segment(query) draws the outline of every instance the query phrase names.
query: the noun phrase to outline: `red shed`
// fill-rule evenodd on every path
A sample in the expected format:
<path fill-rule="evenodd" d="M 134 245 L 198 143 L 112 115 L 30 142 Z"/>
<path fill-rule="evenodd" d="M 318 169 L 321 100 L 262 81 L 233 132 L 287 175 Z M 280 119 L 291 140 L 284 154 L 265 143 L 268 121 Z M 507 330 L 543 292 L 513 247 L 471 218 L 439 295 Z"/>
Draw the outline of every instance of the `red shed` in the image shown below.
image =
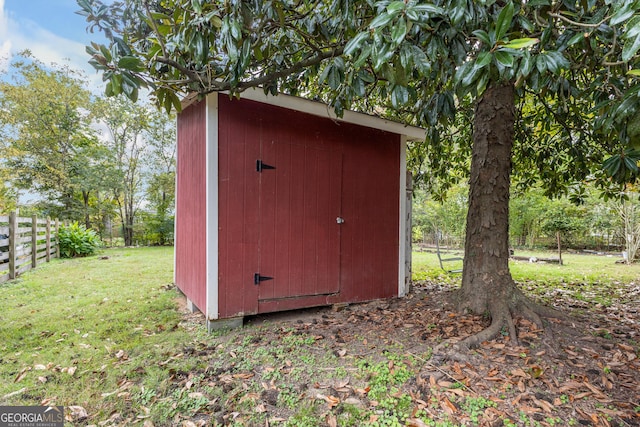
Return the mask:
<path fill-rule="evenodd" d="M 210 94 L 204 100 L 186 105 L 178 117 L 175 283 L 186 296 L 189 306 L 205 313 L 209 328 L 222 324 L 239 324 L 246 315 L 340 303 L 347 303 L 402 296 L 408 288 L 407 218 L 406 141 L 425 138 L 425 130 L 347 110 L 342 118 L 336 118 L 327 105 L 287 95 L 267 96 L 258 89 L 244 92 L 241 99 L 231 99 L 225 94 Z"/>

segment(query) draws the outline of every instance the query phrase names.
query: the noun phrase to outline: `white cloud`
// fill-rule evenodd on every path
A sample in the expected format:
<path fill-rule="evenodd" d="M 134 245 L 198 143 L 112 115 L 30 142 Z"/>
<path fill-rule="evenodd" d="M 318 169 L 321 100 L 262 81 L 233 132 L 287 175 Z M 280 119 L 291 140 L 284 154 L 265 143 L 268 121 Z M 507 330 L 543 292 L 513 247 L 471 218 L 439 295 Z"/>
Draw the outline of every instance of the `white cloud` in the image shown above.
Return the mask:
<path fill-rule="evenodd" d="M 5 7 L 5 0 L 0 0 L 0 70 L 7 66 L 7 58 L 20 52 L 28 49 L 37 59 L 46 64 L 52 64 L 67 65 L 74 69 L 83 71 L 86 75 L 89 88 L 95 92 L 102 92 L 104 85 L 101 78 L 87 62 L 89 58 L 85 51 L 85 44 L 61 37 L 43 28 L 30 19 L 18 19 L 7 11 Z"/>

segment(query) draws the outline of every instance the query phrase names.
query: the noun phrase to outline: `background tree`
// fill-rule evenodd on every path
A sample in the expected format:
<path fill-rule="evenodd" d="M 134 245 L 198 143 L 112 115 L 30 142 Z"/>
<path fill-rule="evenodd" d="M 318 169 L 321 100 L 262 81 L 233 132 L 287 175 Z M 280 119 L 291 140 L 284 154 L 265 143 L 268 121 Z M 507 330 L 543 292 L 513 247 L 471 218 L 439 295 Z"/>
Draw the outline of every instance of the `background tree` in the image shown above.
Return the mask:
<path fill-rule="evenodd" d="M 621 220 L 622 229 L 621 233 L 623 237 L 624 244 L 625 260 L 626 264 L 631 264 L 637 259 L 640 248 L 640 201 L 637 193 L 629 192 L 624 200 L 621 201 L 617 208 L 617 211 Z"/>
<path fill-rule="evenodd" d="M 150 214 L 145 221 L 147 240 L 155 244 L 164 245 L 172 241 L 174 229 L 175 195 L 176 138 L 175 116 L 167 117 L 158 111 L 150 112 L 149 127 L 145 133 L 149 151 L 149 172 L 146 195 L 149 206 Z"/>
<path fill-rule="evenodd" d="M 562 253 L 562 237 L 567 238 L 573 233 L 577 232 L 581 229 L 587 231 L 580 225 L 585 223 L 581 219 L 583 213 L 575 206 L 563 201 L 556 201 L 549 209 L 545 210 L 541 223 L 542 230 L 556 237 L 559 264 L 563 266 Z"/>
<path fill-rule="evenodd" d="M 134 228 L 135 219 L 142 201 L 143 179 L 144 166 L 143 164 L 146 148 L 143 138 L 148 127 L 149 113 L 147 106 L 134 104 L 125 97 L 115 97 L 99 100 L 96 105 L 96 119 L 106 127 L 109 135 L 103 142 L 108 149 L 111 157 L 108 168 L 104 172 L 111 177 L 111 188 L 123 229 L 124 246 L 133 246 Z"/>
<path fill-rule="evenodd" d="M 632 77 L 639 73 L 640 26 L 639 1 L 510 2 L 444 0 L 429 4 L 406 1 L 323 1 L 287 3 L 261 1 L 216 3 L 197 0 L 187 3 L 169 0 L 161 3 L 119 2 L 110 7 L 97 0 L 77 0 L 92 29 L 103 29 L 112 46 L 93 45 L 87 50 L 108 81 L 107 94 L 123 93 L 135 100 L 139 87 L 150 87 L 156 102 L 168 109 L 179 108 L 178 94 L 194 91 L 201 94 L 225 90 L 236 92 L 256 85 L 275 95 L 280 91 L 314 94 L 328 101 L 339 115 L 345 108 L 384 111 L 395 118 L 430 128 L 427 145 L 455 143 L 468 146 L 470 141 L 441 139 L 442 131 L 455 125 L 457 106 L 474 105 L 471 152 L 470 183 L 463 279 L 457 300 L 459 309 L 491 314 L 492 322 L 488 329 L 463 341 L 460 346 L 473 346 L 500 333 L 506 327 L 513 342 L 518 342 L 512 315 L 521 313 L 542 327 L 541 315 L 558 315 L 526 298 L 513 282 L 508 267 L 508 213 L 512 165 L 532 155 L 534 168 L 515 169 L 529 184 L 538 179 L 546 180 L 549 191 L 563 191 L 563 183 L 581 182 L 593 176 L 603 187 L 609 183 L 604 174 L 593 174 L 594 166 L 613 153 L 604 166 L 608 174 L 621 182 L 636 177 L 639 153 L 628 146 L 627 122 L 636 114 L 638 89 Z M 537 135 L 514 148 L 514 137 L 531 130 Z M 453 165 L 443 160 L 440 167 L 448 169 Z"/>
<path fill-rule="evenodd" d="M 86 183 L 88 178 L 86 166 L 91 160 L 87 155 L 96 145 L 96 139 L 90 125 L 89 107 L 91 94 L 84 88 L 83 76 L 65 66 L 47 67 L 26 52 L 12 62 L 7 78 L 0 81 L 0 125 L 4 157 L 4 167 L 11 170 L 10 180 L 15 188 L 40 194 L 49 204 L 51 214 L 60 218 L 74 219 L 81 215 L 82 209 L 76 198 L 80 183 Z"/>

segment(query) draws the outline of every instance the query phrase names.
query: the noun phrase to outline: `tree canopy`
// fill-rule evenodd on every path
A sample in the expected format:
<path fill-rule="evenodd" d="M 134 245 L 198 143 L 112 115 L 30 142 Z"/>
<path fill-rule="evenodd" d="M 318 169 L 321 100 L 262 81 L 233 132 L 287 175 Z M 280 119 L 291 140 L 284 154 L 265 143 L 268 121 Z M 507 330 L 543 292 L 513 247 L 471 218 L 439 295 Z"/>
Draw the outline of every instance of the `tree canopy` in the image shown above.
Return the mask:
<path fill-rule="evenodd" d="M 168 0 L 160 2 L 123 1 L 109 6 L 99 0 L 78 0 L 92 30 L 102 29 L 111 41 L 110 47 L 93 44 L 88 49 L 95 67 L 104 72 L 108 94 L 124 93 L 135 100 L 139 87 L 148 87 L 159 106 L 179 109 L 179 94 L 219 91 L 237 92 L 252 86 L 262 86 L 266 92 L 317 95 L 330 102 L 339 114 L 345 107 L 386 114 L 431 129 L 425 154 L 430 170 L 451 169 L 441 161 L 443 156 L 462 151 L 455 159 L 460 160 L 469 154 L 469 144 L 450 145 L 453 118 L 469 100 L 480 96 L 488 85 L 500 81 L 511 81 L 518 90 L 519 99 L 515 158 L 517 181 L 526 185 L 541 177 L 547 181 L 550 194 L 568 189 L 566 184 L 583 180 L 610 155 L 605 171 L 620 182 L 637 176 L 637 109 L 640 37 L 639 1 L 548 1 L 511 2 L 451 0 L 428 3 L 393 1 L 269 1 L 217 2 Z M 607 185 L 607 176 L 595 174 L 601 185 Z"/>
<path fill-rule="evenodd" d="M 48 195 L 49 199 L 58 201 L 68 211 L 75 210 L 74 192 L 79 190 L 86 178 L 85 169 L 86 153 L 97 144 L 90 127 L 91 119 L 87 108 L 91 95 L 83 86 L 82 77 L 68 67 L 48 68 L 26 52 L 11 64 L 11 78 L 0 82 L 0 129 L 4 153 L 4 166 L 18 189 L 35 191 Z"/>
<path fill-rule="evenodd" d="M 470 181 L 463 279 L 458 301 L 459 308 L 492 315 L 492 324 L 488 330 L 462 342 L 473 346 L 507 328 L 515 342 L 517 336 L 511 315 L 520 312 L 542 326 L 540 315 L 557 315 L 527 300 L 515 286 L 508 270 L 508 211 L 511 176 L 523 187 L 542 179 L 549 195 L 566 192 L 573 186 L 590 179 L 614 194 L 622 183 L 637 179 L 640 150 L 636 149 L 640 64 L 640 0 L 604 1 L 498 1 L 438 0 L 426 3 L 414 1 L 322 0 L 221 2 L 169 0 L 151 2 L 128 0 L 107 5 L 100 0 L 77 0 L 92 30 L 103 30 L 110 41 L 110 46 L 92 44 L 87 50 L 95 67 L 103 72 L 109 94 L 123 93 L 135 100 L 140 87 L 148 88 L 159 107 L 179 109 L 179 95 L 194 92 L 203 95 L 216 91 L 227 91 L 233 95 L 249 87 L 261 86 L 267 93 L 285 92 L 323 99 L 340 114 L 346 108 L 384 115 L 428 129 L 428 138 L 414 152 L 443 190 L 459 175 L 448 171 L 462 166 Z"/>

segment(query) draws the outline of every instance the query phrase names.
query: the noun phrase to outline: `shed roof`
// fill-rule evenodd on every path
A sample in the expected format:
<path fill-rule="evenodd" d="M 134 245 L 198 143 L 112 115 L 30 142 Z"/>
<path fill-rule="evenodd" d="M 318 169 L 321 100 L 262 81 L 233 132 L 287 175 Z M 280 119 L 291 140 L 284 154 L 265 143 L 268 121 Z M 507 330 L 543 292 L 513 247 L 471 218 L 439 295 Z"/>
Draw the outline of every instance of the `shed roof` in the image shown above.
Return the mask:
<path fill-rule="evenodd" d="M 241 98 L 281 107 L 306 113 L 340 122 L 344 122 L 363 126 L 406 136 L 407 140 L 412 141 L 423 141 L 426 136 L 426 130 L 422 128 L 403 124 L 375 116 L 349 110 L 345 110 L 342 117 L 338 117 L 333 109 L 327 104 L 299 97 L 283 94 L 272 96 L 265 94 L 262 88 L 248 88 L 240 94 Z M 187 97 L 183 102 L 183 108 L 195 100 L 195 97 Z"/>

